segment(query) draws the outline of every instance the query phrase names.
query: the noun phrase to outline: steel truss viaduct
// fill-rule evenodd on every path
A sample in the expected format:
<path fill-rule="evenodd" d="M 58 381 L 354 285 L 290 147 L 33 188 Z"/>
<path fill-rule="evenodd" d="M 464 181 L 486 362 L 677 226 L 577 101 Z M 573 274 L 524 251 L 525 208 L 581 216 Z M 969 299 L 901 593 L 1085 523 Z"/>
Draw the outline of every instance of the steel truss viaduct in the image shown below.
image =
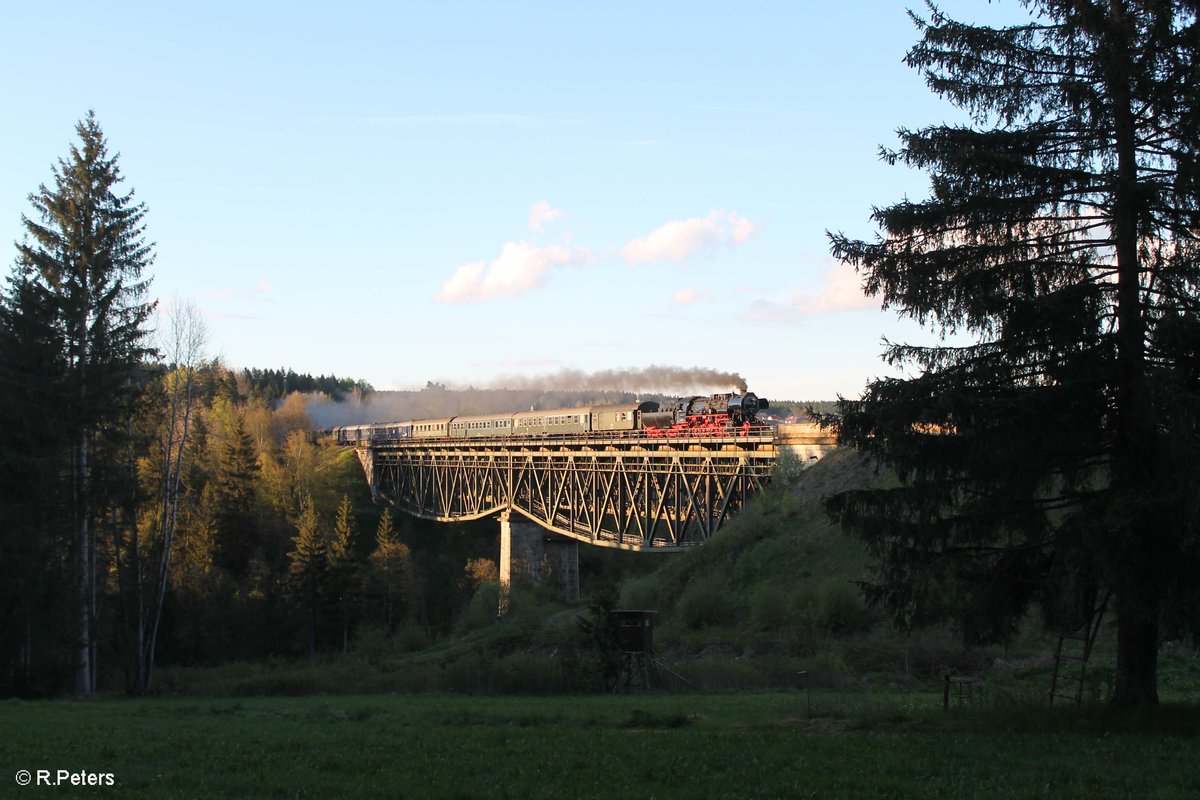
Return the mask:
<path fill-rule="evenodd" d="M 516 512 L 544 528 L 588 544 L 641 551 L 679 549 L 701 544 L 764 487 L 782 449 L 790 449 L 805 463 L 832 448 L 832 440 L 810 426 L 784 426 L 778 429 L 763 428 L 738 437 L 652 438 L 639 433 L 520 439 L 405 439 L 357 446 L 356 450 L 376 501 L 422 518 L 448 522 Z"/>

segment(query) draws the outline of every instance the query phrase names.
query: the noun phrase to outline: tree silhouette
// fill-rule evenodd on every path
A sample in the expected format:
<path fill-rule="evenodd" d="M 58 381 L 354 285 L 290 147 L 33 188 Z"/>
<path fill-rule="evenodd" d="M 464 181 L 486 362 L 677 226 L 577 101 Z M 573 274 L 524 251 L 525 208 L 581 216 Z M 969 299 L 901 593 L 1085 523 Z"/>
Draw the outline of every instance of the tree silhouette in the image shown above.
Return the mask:
<path fill-rule="evenodd" d="M 929 8 L 929 18 L 913 17 L 922 36 L 906 62 L 923 73 L 931 89 L 971 113 L 974 124 L 900 131 L 901 147 L 883 158 L 930 173 L 929 199 L 902 202 L 874 211 L 883 236 L 867 243 L 832 234 L 832 252 L 861 273 L 867 293 L 955 340 L 928 347 L 888 343 L 887 362 L 916 369 L 917 377 L 875 380 L 858 401 L 844 401 L 834 422 L 840 436 L 894 467 L 902 483 L 897 489 L 843 493 L 829 507 L 866 540 L 880 564 L 869 595 L 907 623 L 955 617 L 969 640 L 1004 640 L 1036 601 L 1059 628 L 1071 628 L 1110 592 L 1118 615 L 1116 704 L 1157 703 L 1156 663 L 1161 624 L 1169 618 L 1195 630 L 1199 605 L 1194 577 L 1200 564 L 1195 486 L 1200 485 L 1200 383 L 1197 379 L 1200 201 L 1200 69 L 1196 6 L 1188 2 L 1135 3 L 1128 0 L 1026 0 L 1029 22 L 1002 28 L 966 25 Z"/>

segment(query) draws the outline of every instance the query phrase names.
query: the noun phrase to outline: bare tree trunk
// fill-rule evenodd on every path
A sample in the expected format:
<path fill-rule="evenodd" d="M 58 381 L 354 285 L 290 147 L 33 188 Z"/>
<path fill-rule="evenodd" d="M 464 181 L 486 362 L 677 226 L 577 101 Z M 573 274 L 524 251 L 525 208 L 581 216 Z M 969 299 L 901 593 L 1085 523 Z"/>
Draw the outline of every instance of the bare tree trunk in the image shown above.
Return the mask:
<path fill-rule="evenodd" d="M 86 421 L 88 401 L 87 366 L 90 353 L 90 312 L 89 271 L 85 262 L 80 286 L 83 293 L 80 316 L 72 322 L 77 340 L 76 385 L 78 406 L 74 423 L 78 426 L 74 457 L 75 518 L 78 553 L 78 573 L 77 578 L 79 621 L 79 630 L 75 694 L 82 697 L 91 696 L 95 691 L 92 641 L 93 637 L 94 604 L 92 575 L 94 564 L 92 549 L 93 539 L 89 524 L 90 518 L 91 494 L 89 467 L 89 438 Z M 69 263 L 74 260 L 69 250 L 64 256 L 64 262 Z"/>
<path fill-rule="evenodd" d="M 148 692 L 153 675 L 154 657 L 170 573 L 170 564 L 178 518 L 178 506 L 194 401 L 194 379 L 207 339 L 207 330 L 195 304 L 177 300 L 172 305 L 168 334 L 171 338 L 165 349 L 169 360 L 175 364 L 176 374 L 168 377 L 170 381 L 170 405 L 165 427 L 159 503 L 159 532 L 161 538 L 158 565 L 152 581 L 153 597 L 147 613 L 149 633 L 144 643 L 140 643 L 139 658 L 145 664 L 144 679 L 139 688 L 142 694 Z"/>
<path fill-rule="evenodd" d="M 77 659 L 75 679 L 75 695 L 82 697 L 92 696 L 94 690 L 91 661 L 91 627 L 92 613 L 91 590 L 91 538 L 88 521 L 87 499 L 89 492 L 87 473 L 88 463 L 88 445 L 86 432 L 81 431 L 76 446 L 74 461 L 75 508 L 77 547 L 77 580 L 79 623 L 77 643 Z"/>

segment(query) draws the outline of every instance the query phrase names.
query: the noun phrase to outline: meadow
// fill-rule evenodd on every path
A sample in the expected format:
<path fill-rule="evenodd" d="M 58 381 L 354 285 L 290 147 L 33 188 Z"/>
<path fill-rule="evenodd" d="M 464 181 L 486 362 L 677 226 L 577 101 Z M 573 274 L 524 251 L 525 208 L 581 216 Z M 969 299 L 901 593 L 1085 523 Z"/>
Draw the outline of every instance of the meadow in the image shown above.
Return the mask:
<path fill-rule="evenodd" d="M 1193 798 L 1200 795 L 1200 761 L 1196 760 L 1200 708 L 1177 704 L 1134 715 L 1116 715 L 1102 707 L 1078 709 L 981 706 L 942 711 L 940 692 L 924 691 L 719 693 L 562 696 L 472 696 L 441 694 L 240 699 L 178 699 L 29 702 L 6 701 L 0 707 L 6 733 L 0 740 L 1 796 L 185 798 L 251 797 L 274 798 L 781 798 L 804 797 L 869 798 Z M 17 770 L 113 773 L 115 786 L 17 786 Z"/>

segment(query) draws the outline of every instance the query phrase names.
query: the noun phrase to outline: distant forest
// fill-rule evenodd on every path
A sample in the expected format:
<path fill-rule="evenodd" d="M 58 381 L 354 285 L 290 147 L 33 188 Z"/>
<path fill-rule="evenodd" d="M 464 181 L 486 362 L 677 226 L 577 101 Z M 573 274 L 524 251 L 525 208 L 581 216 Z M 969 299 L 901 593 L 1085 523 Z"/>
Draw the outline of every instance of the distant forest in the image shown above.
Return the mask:
<path fill-rule="evenodd" d="M 292 393 L 297 392 L 308 394 L 315 393 L 324 394 L 335 400 L 340 400 L 351 394 L 364 398 L 375 390 L 365 381 L 328 375 L 315 376 L 305 373 L 299 374 L 290 369 L 270 369 L 244 368 L 242 374 L 251 395 L 272 402 L 280 400 Z"/>

